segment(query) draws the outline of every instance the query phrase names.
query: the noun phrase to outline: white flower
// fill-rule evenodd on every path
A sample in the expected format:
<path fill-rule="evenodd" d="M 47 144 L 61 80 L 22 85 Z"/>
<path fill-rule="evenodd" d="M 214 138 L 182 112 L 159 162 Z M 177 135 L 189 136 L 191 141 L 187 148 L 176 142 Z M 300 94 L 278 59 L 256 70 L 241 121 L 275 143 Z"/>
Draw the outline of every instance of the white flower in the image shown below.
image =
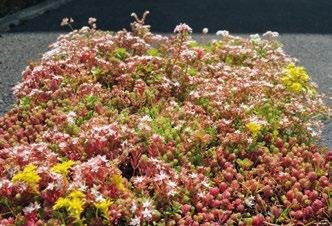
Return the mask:
<path fill-rule="evenodd" d="M 255 200 L 256 199 L 252 196 L 247 197 L 244 201 L 244 202 L 247 206 L 251 208 L 252 207 L 256 204 L 254 202 Z"/>
<path fill-rule="evenodd" d="M 13 184 L 11 181 L 7 181 L 7 187 L 10 188 L 14 185 Z"/>
<path fill-rule="evenodd" d="M 132 213 L 136 212 L 137 208 L 137 206 L 135 202 L 134 201 L 130 210 Z"/>
<path fill-rule="evenodd" d="M 79 139 L 80 138 L 76 137 L 72 139 L 72 143 L 74 144 L 78 144 L 79 140 Z"/>
<path fill-rule="evenodd" d="M 192 50 L 185 50 L 181 52 L 180 57 L 187 60 L 191 61 L 195 59 L 196 59 L 197 55 L 197 52 Z"/>
<path fill-rule="evenodd" d="M 146 208 L 148 208 L 152 206 L 152 202 L 149 200 L 145 200 L 143 203 L 143 207 Z"/>
<path fill-rule="evenodd" d="M 162 161 L 156 158 L 152 157 L 150 159 L 153 163 L 160 164 L 161 162 Z M 156 134 L 153 134 L 152 137 L 152 139 L 156 139 L 160 138 L 160 136 Z"/>
<path fill-rule="evenodd" d="M 61 24 L 59 25 L 64 26 L 65 26 L 69 24 L 69 18 L 65 17 L 64 19 L 63 17 Z"/>
<path fill-rule="evenodd" d="M 175 182 L 171 181 L 170 181 L 167 183 L 168 187 L 168 193 L 166 193 L 170 196 L 173 196 L 177 193 L 176 188 L 177 184 Z"/>
<path fill-rule="evenodd" d="M 97 202 L 101 202 L 105 201 L 105 198 L 101 195 L 103 194 L 98 193 L 100 194 L 96 196 L 95 199 Z"/>
<path fill-rule="evenodd" d="M 27 184 L 20 184 L 19 189 L 18 187 L 19 191 L 19 192 L 23 192 L 24 191 L 28 188 Z"/>
<path fill-rule="evenodd" d="M 168 196 L 173 196 L 177 194 L 175 193 L 177 193 L 175 189 L 172 188 L 170 189 L 169 190 L 167 193 Z"/>
<path fill-rule="evenodd" d="M 250 117 L 250 121 L 257 124 L 262 125 L 266 125 L 267 123 L 267 121 L 263 119 L 261 119 L 255 116 L 251 116 L 253 117 Z"/>
<path fill-rule="evenodd" d="M 52 182 L 50 183 L 49 183 L 45 190 L 53 190 L 55 188 L 55 184 Z"/>
<path fill-rule="evenodd" d="M 200 96 L 200 95 L 198 91 L 191 91 L 189 94 L 189 95 L 194 97 L 195 98 L 201 97 Z"/>
<path fill-rule="evenodd" d="M 210 186 L 209 183 L 205 180 L 204 180 L 200 183 L 203 183 L 201 184 L 207 188 L 211 187 Z"/>
<path fill-rule="evenodd" d="M 101 194 L 98 190 L 100 188 L 98 187 L 100 186 L 93 185 L 93 187 L 91 189 L 91 194 L 96 198 L 102 195 Z"/>
<path fill-rule="evenodd" d="M 178 185 L 173 181 L 169 181 L 167 184 L 169 187 L 174 188 Z"/>
<path fill-rule="evenodd" d="M 91 16 L 88 20 L 89 25 L 91 25 L 95 23 L 96 23 L 97 19 L 92 17 Z"/>
<path fill-rule="evenodd" d="M 180 86 L 180 83 L 178 81 L 174 81 L 173 84 L 173 86 L 178 87 Z"/>
<path fill-rule="evenodd" d="M 144 209 L 144 211 L 142 211 L 143 216 L 144 218 L 149 220 L 150 219 L 152 218 L 152 211 L 148 209 Z"/>
<path fill-rule="evenodd" d="M 311 125 L 310 124 L 307 128 L 308 130 L 311 135 L 311 136 L 315 137 L 319 137 L 321 133 L 321 131 L 317 128 Z"/>
<path fill-rule="evenodd" d="M 259 35 L 260 34 L 252 34 L 251 36 L 250 34 L 250 39 L 256 41 L 260 41 L 261 39 Z"/>
<path fill-rule="evenodd" d="M 228 125 L 233 122 L 231 121 L 233 120 L 230 120 L 222 119 L 225 124 Z"/>
<path fill-rule="evenodd" d="M 69 24 L 74 22 L 73 18 L 69 18 L 65 17 L 64 19 L 63 17 L 61 24 L 59 25 L 64 26 L 69 25 Z"/>
<path fill-rule="evenodd" d="M 289 119 L 286 117 L 282 117 L 281 119 L 281 123 L 284 124 L 285 124 L 289 123 Z"/>
<path fill-rule="evenodd" d="M 102 156 L 98 156 L 101 158 L 99 158 L 102 162 L 107 163 L 108 161 L 106 156 L 104 155 Z"/>
<path fill-rule="evenodd" d="M 180 23 L 182 24 L 177 25 L 174 30 L 174 33 L 182 33 L 186 32 L 188 33 L 192 33 L 192 29 L 186 24 L 184 23 Z"/>
<path fill-rule="evenodd" d="M 59 145 L 60 148 L 62 149 L 66 147 L 68 145 L 64 142 L 61 142 Z"/>
<path fill-rule="evenodd" d="M 270 38 L 276 38 L 280 35 L 279 34 L 278 32 L 267 31 L 267 32 L 263 34 L 263 37 Z"/>
<path fill-rule="evenodd" d="M 146 115 L 139 121 L 144 122 L 151 122 L 152 120 L 152 118 L 148 115 Z"/>
<path fill-rule="evenodd" d="M 165 173 L 164 171 L 161 171 L 159 175 L 156 176 L 156 180 L 159 181 L 164 181 L 162 180 L 167 179 L 170 177 L 166 174 Z"/>
<path fill-rule="evenodd" d="M 242 108 L 245 110 L 251 109 L 250 108 L 248 105 L 241 103 L 240 106 Z"/>
<path fill-rule="evenodd" d="M 97 19 L 95 18 L 90 17 L 88 20 L 88 24 L 92 27 L 90 28 L 96 29 L 97 25 L 96 27 L 96 23 Z"/>
<path fill-rule="evenodd" d="M 208 32 L 208 28 L 204 27 L 206 28 L 203 28 L 202 32 L 203 34 L 207 34 Z"/>
<path fill-rule="evenodd" d="M 144 181 L 144 177 L 142 176 L 136 176 L 138 177 L 134 178 L 134 183 L 142 183 Z"/>
<path fill-rule="evenodd" d="M 189 175 L 191 177 L 189 178 L 195 179 L 199 176 L 195 173 L 193 173 Z"/>
<path fill-rule="evenodd" d="M 136 215 L 135 218 L 132 218 L 129 225 L 134 226 L 140 225 L 140 221 L 141 223 L 140 219 L 140 217 L 139 219 Z"/>
<path fill-rule="evenodd" d="M 140 121 L 138 125 L 138 128 L 141 130 L 145 129 L 148 130 L 152 129 L 150 127 L 150 126 L 147 125 L 147 122 L 151 122 L 152 120 L 150 116 L 149 115 L 145 115 Z"/>
<path fill-rule="evenodd" d="M 40 209 L 40 204 L 36 202 L 32 203 L 30 203 L 29 206 L 28 206 L 24 208 L 23 207 L 23 212 L 26 214 L 32 213 L 32 212 L 37 210 Z"/>
<path fill-rule="evenodd" d="M 174 127 L 174 129 L 179 130 L 181 129 L 183 125 L 178 125 Z"/>
<path fill-rule="evenodd" d="M 23 207 L 23 212 L 27 214 L 30 213 L 34 211 L 34 208 L 29 205 L 30 206 L 28 206 L 24 208 Z"/>
<path fill-rule="evenodd" d="M 76 115 L 77 114 L 73 111 L 70 111 L 68 114 L 69 117 L 75 117 Z"/>
<path fill-rule="evenodd" d="M 75 119 L 71 117 L 68 117 L 67 120 L 68 124 L 72 124 L 71 125 L 75 124 Z"/>
<path fill-rule="evenodd" d="M 92 167 L 91 172 L 98 172 L 99 168 L 99 167 L 100 166 L 96 165 Z"/>
<path fill-rule="evenodd" d="M 0 181 L 0 190 L 2 188 L 4 183 L 2 182 L 4 181 Z"/>
<path fill-rule="evenodd" d="M 198 196 L 198 197 L 202 198 L 206 196 L 206 194 L 202 192 L 201 192 L 197 194 Z"/>
<path fill-rule="evenodd" d="M 83 191 L 87 191 L 86 190 L 88 187 L 83 183 L 82 182 L 79 186 L 79 190 Z"/>
<path fill-rule="evenodd" d="M 223 36 L 229 36 L 229 32 L 226 30 L 220 30 L 216 32 L 216 35 L 220 36 L 218 35 Z"/>

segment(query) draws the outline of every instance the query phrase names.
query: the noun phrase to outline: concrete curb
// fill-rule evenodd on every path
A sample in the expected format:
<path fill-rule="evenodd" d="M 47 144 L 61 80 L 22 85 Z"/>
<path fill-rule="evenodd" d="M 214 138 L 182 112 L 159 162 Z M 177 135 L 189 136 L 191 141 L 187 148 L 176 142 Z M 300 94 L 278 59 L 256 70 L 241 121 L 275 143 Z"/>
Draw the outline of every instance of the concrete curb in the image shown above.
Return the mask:
<path fill-rule="evenodd" d="M 11 25 L 16 25 L 20 24 L 21 21 L 27 20 L 33 18 L 42 14 L 49 10 L 55 9 L 62 5 L 71 1 L 73 0 L 47 0 L 45 1 L 40 3 L 34 6 L 21 10 L 16 13 L 0 18 L 0 32 L 5 32 L 9 30 Z"/>

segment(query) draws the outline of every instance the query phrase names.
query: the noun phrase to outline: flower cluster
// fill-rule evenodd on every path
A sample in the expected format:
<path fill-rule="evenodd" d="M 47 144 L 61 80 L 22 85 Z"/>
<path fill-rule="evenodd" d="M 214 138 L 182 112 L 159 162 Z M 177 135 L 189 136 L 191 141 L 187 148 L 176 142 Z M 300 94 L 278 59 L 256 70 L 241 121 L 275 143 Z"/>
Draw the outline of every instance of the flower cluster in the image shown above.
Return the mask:
<path fill-rule="evenodd" d="M 323 119 L 329 117 L 329 108 L 322 103 L 324 96 L 317 93 L 308 73 L 283 51 L 275 32 L 267 32 L 264 36 L 254 35 L 249 39 L 233 36 L 226 31 L 218 31 L 218 40 L 213 40 L 206 44 L 195 42 L 191 36 L 192 30 L 187 24 L 181 24 L 176 27 L 172 36 L 153 35 L 150 31 L 150 26 L 144 24 L 146 12 L 141 19 L 132 14 L 135 20 L 131 25 L 132 31 L 123 30 L 113 33 L 96 29 L 96 19 L 90 17 L 89 26 L 60 36 L 38 63 L 31 63 L 23 73 L 23 80 L 14 89 L 18 103 L 7 113 L 0 117 L 0 225 L 253 225 L 265 225 L 286 224 L 291 225 L 328 224 L 332 213 L 330 193 L 332 188 L 328 173 L 331 166 L 332 152 L 317 145 Z M 65 19 L 62 25 L 71 25 L 73 19 Z"/>
<path fill-rule="evenodd" d="M 314 92 L 316 91 L 309 86 L 308 87 L 309 76 L 308 74 L 303 67 L 297 67 L 293 64 L 289 64 L 291 65 L 288 65 L 286 70 L 286 74 L 285 76 L 281 78 L 284 84 L 292 91 L 299 93 L 299 92 L 308 90 Z"/>

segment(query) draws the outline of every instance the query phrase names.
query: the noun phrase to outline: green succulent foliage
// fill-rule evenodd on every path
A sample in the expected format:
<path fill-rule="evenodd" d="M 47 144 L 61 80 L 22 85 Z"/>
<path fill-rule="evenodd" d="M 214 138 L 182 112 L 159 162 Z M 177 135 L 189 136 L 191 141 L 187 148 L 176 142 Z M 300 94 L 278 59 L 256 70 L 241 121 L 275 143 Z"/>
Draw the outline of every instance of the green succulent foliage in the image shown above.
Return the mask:
<path fill-rule="evenodd" d="M 281 110 L 280 110 L 276 107 L 270 102 L 266 102 L 263 106 L 256 109 L 255 110 L 255 114 L 259 116 L 265 117 L 268 122 L 268 123 L 272 124 L 273 123 L 279 122 L 281 114 Z"/>
<path fill-rule="evenodd" d="M 30 97 L 26 96 L 25 96 L 21 98 L 20 101 L 19 107 L 23 109 L 28 109 L 30 107 L 31 101 Z"/>
<path fill-rule="evenodd" d="M 208 108 L 210 104 L 210 102 L 208 98 L 206 97 L 200 97 L 198 100 L 198 104 L 205 108 Z"/>
<path fill-rule="evenodd" d="M 193 77 L 196 76 L 196 75 L 198 72 L 195 68 L 191 67 L 189 67 L 188 70 L 188 74 Z"/>
<path fill-rule="evenodd" d="M 114 57 L 120 60 L 124 60 L 126 57 L 128 53 L 126 49 L 124 48 L 117 48 L 114 52 Z"/>
<path fill-rule="evenodd" d="M 160 56 L 161 54 L 158 49 L 151 48 L 153 49 L 148 49 L 147 51 L 147 55 L 154 56 Z"/>
<path fill-rule="evenodd" d="M 98 67 L 93 67 L 91 71 L 92 75 L 97 76 L 101 74 L 102 72 L 102 70 Z"/>
<path fill-rule="evenodd" d="M 205 130 L 208 134 L 214 137 L 216 137 L 218 134 L 218 132 L 216 128 L 211 126 L 212 127 L 207 127 Z"/>
<path fill-rule="evenodd" d="M 79 134 L 80 130 L 80 126 L 79 128 L 76 124 L 67 124 L 65 128 L 66 133 L 70 134 L 71 135 L 75 135 Z"/>
<path fill-rule="evenodd" d="M 181 205 L 179 203 L 175 202 L 172 203 L 172 204 L 168 206 L 168 207 L 163 213 L 164 216 L 166 217 L 170 217 L 175 215 L 176 214 L 181 214 Z"/>
<path fill-rule="evenodd" d="M 253 164 L 254 163 L 250 160 L 246 158 L 244 159 L 237 159 L 236 161 L 239 166 L 244 169 L 249 169 Z"/>
<path fill-rule="evenodd" d="M 171 140 L 179 140 L 179 136 L 178 132 L 172 125 L 172 120 L 169 118 L 161 116 L 158 117 L 157 117 L 151 122 L 151 126 L 152 132 L 161 135 L 163 138 L 164 136 L 165 141 L 167 142 Z"/>
<path fill-rule="evenodd" d="M 100 100 L 101 99 L 97 96 L 92 95 L 88 95 L 84 97 L 84 101 L 85 105 L 89 108 L 87 109 L 94 109 L 96 105 Z"/>

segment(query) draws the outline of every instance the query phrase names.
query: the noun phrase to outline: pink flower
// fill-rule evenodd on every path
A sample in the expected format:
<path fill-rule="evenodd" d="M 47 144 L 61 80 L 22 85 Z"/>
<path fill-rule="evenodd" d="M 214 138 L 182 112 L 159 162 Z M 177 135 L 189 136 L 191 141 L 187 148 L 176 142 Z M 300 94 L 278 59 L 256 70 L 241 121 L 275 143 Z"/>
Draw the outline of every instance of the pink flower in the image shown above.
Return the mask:
<path fill-rule="evenodd" d="M 192 33 L 192 29 L 186 24 L 185 23 L 181 23 L 175 27 L 174 32 L 175 33 Z"/>

